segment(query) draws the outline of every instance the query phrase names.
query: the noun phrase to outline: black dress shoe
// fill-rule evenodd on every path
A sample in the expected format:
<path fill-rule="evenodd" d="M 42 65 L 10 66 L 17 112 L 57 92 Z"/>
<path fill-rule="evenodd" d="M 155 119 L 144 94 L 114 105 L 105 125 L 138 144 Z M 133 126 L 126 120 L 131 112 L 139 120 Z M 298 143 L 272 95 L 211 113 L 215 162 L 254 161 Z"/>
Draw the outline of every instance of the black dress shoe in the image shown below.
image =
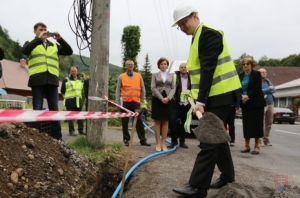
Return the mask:
<path fill-rule="evenodd" d="M 190 185 L 189 185 L 184 188 L 174 188 L 173 190 L 174 192 L 179 194 L 182 195 L 190 197 L 193 196 L 197 195 L 197 198 L 203 198 L 207 196 L 207 191 L 202 189 L 197 188 Z"/>
<path fill-rule="evenodd" d="M 256 155 L 260 154 L 259 153 L 259 151 L 252 151 L 251 154 Z"/>
<path fill-rule="evenodd" d="M 210 188 L 221 188 L 227 184 L 228 183 L 224 181 L 219 178 L 220 179 L 215 180 L 214 182 L 210 184 Z"/>
<path fill-rule="evenodd" d="M 188 148 L 188 146 L 184 143 L 186 142 L 181 142 L 180 145 L 180 147 L 184 148 Z"/>
<path fill-rule="evenodd" d="M 168 146 L 166 147 L 169 148 L 170 148 L 170 149 L 179 144 L 177 143 L 179 142 L 170 142 L 172 143 Z"/>
<path fill-rule="evenodd" d="M 250 152 L 250 148 L 248 149 L 239 151 L 242 153 L 246 153 Z"/>
<path fill-rule="evenodd" d="M 149 144 L 145 141 L 140 143 L 142 144 L 140 145 L 145 146 L 151 146 L 151 144 Z"/>

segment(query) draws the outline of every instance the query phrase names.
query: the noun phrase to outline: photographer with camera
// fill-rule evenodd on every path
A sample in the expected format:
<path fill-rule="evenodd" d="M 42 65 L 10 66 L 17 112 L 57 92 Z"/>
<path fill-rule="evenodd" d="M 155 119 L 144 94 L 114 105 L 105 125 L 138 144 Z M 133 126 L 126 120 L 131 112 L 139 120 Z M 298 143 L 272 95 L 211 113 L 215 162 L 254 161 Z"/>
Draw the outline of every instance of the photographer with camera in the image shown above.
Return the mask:
<path fill-rule="evenodd" d="M 73 51 L 69 44 L 64 40 L 58 32 L 51 33 L 47 31 L 47 26 L 43 23 L 40 22 L 34 25 L 34 30 L 35 38 L 26 42 L 25 43 L 22 49 L 22 53 L 29 56 L 28 61 L 28 67 L 29 79 L 28 86 L 32 88 L 33 106 L 33 110 L 42 110 L 43 106 L 43 98 L 45 94 L 47 101 L 49 110 L 58 111 L 58 97 L 59 75 L 59 68 L 58 55 L 72 55 Z M 60 121 L 51 121 L 51 136 L 59 140 L 62 140 L 61 128 Z M 40 130 L 40 122 L 35 122 L 37 123 L 33 123 L 33 127 Z M 48 37 L 53 37 L 58 43 L 47 40 Z"/>

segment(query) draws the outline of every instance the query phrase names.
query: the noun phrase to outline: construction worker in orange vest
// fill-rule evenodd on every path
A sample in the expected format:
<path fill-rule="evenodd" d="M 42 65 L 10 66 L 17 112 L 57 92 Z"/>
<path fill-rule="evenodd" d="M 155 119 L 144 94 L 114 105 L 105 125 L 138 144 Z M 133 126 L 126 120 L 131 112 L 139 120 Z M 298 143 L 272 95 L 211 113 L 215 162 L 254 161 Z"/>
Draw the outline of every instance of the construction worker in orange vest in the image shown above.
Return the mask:
<path fill-rule="evenodd" d="M 116 91 L 116 102 L 125 108 L 131 111 L 135 112 L 136 109 L 141 110 L 141 105 L 143 104 L 145 97 L 145 88 L 143 80 L 139 73 L 133 71 L 134 66 L 134 62 L 131 60 L 127 60 L 125 63 L 126 72 L 121 74 L 118 79 Z M 142 115 L 140 112 L 136 125 L 136 130 L 142 146 L 152 146 L 147 143 L 145 136 L 145 132 L 141 116 Z M 128 131 L 128 126 L 129 118 L 127 117 L 122 118 L 122 123 L 123 139 L 125 146 L 129 146 L 130 135 Z M 121 109 L 121 112 L 125 112 L 125 111 Z"/>

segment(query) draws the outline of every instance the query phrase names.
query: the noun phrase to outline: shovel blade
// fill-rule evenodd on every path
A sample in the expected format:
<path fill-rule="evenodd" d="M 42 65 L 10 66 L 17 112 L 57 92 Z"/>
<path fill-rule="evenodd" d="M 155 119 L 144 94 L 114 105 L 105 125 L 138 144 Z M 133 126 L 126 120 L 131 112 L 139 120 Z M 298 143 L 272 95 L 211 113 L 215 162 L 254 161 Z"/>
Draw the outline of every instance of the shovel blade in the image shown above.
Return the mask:
<path fill-rule="evenodd" d="M 229 142 L 231 139 L 224 126 L 224 125 L 223 121 L 219 119 L 216 115 L 210 112 L 205 112 L 199 122 L 198 126 L 195 128 L 194 133 L 197 139 L 201 142 L 212 144 L 217 144 L 227 142 Z"/>

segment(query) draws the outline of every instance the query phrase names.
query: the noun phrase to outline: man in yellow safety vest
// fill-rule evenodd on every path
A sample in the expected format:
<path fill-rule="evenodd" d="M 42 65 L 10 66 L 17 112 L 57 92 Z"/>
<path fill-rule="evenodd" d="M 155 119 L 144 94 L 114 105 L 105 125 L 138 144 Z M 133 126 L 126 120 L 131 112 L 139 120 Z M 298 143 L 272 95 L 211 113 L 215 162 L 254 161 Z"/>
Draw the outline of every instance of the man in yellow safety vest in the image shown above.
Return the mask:
<path fill-rule="evenodd" d="M 194 100 L 196 101 L 196 105 L 193 111 L 199 111 L 204 114 L 204 111 L 213 113 L 217 116 L 225 123 L 229 115 L 230 106 L 241 98 L 240 90 L 241 86 L 239 78 L 234 64 L 231 59 L 228 47 L 222 31 L 216 29 L 200 22 L 198 16 L 198 12 L 192 5 L 183 4 L 176 7 L 173 14 L 174 22 L 173 26 L 177 26 L 180 30 L 188 35 L 193 35 L 192 40 L 189 57 L 186 66 L 189 72 L 191 83 L 190 89 Z M 208 188 L 220 188 L 224 186 L 229 182 L 234 182 L 234 168 L 229 146 L 228 142 L 217 144 L 209 144 L 205 142 L 200 142 L 200 146 L 201 150 L 197 156 L 189 181 L 188 187 L 182 188 L 174 188 L 173 191 L 182 195 L 189 196 L 206 197 Z M 220 177 L 215 182 L 211 183 L 214 170 L 216 163 L 221 173 Z"/>
<path fill-rule="evenodd" d="M 59 68 L 58 55 L 72 55 L 73 51 L 69 44 L 64 40 L 58 32 L 51 33 L 47 31 L 47 26 L 43 23 L 40 22 L 34 25 L 34 30 L 35 38 L 32 40 L 26 41 L 22 49 L 22 53 L 28 56 L 28 67 L 29 79 L 28 86 L 32 88 L 33 108 L 35 110 L 43 110 L 43 103 L 44 95 L 47 100 L 49 110 L 58 111 L 58 97 L 59 75 Z M 61 128 L 60 121 L 51 121 L 51 136 L 59 140 L 62 140 Z M 33 123 L 33 127 L 42 130 L 39 122 Z M 53 37 L 58 43 L 49 41 L 47 37 Z"/>
<path fill-rule="evenodd" d="M 64 104 L 66 107 L 67 111 L 82 111 L 83 101 L 82 97 L 83 83 L 80 77 L 80 75 L 78 75 L 78 69 L 74 66 L 70 68 L 70 76 L 65 78 L 62 84 L 61 91 L 64 97 Z M 69 127 L 69 133 L 72 137 L 77 135 L 75 131 L 74 125 L 74 121 L 69 119 L 68 123 Z M 77 120 L 78 126 L 78 130 L 79 134 L 84 135 L 83 128 L 83 120 Z"/>

